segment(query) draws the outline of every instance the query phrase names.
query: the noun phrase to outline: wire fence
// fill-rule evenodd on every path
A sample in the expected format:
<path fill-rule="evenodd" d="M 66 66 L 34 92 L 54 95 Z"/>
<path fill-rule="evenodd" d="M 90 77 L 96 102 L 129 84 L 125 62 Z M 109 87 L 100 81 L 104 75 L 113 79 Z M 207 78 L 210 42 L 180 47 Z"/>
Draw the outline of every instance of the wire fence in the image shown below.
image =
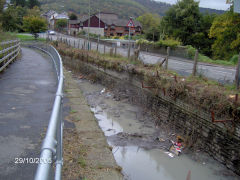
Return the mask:
<path fill-rule="evenodd" d="M 20 52 L 20 41 L 18 40 L 12 40 L 10 41 L 5 41 L 0 43 L 0 72 L 4 70 L 10 63 L 14 61 L 19 54 Z"/>
<path fill-rule="evenodd" d="M 23 45 L 32 48 L 36 48 L 48 54 L 52 58 L 55 68 L 58 79 L 58 86 L 54 103 L 48 127 L 45 138 L 42 145 L 40 158 L 40 162 L 38 166 L 37 171 L 35 175 L 35 180 L 44 180 L 53 179 L 52 175 L 55 176 L 55 180 L 61 180 L 61 173 L 63 162 L 62 148 L 63 130 L 63 126 L 64 126 L 62 117 L 63 99 L 63 85 L 64 81 L 62 60 L 61 57 L 57 51 L 53 46 L 44 43 L 32 42 L 28 42 Z M 55 168 L 55 174 L 53 172 Z"/>

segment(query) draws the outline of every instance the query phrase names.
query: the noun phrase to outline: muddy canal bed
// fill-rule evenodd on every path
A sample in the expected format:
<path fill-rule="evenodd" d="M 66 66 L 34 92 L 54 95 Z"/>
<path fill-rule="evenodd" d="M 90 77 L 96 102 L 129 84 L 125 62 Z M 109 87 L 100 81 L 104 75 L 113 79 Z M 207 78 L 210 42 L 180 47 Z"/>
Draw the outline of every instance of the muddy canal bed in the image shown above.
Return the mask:
<path fill-rule="evenodd" d="M 107 138 L 108 143 L 112 148 L 112 152 L 118 165 L 122 167 L 122 172 L 124 175 L 125 179 L 134 180 L 157 180 L 161 179 L 168 180 L 186 180 L 188 174 L 190 171 L 192 180 L 236 180 L 240 178 L 234 174 L 219 163 L 211 158 L 203 152 L 198 152 L 192 153 L 188 151 L 184 152 L 181 156 L 175 156 L 171 153 L 168 150 L 171 144 L 170 140 L 175 140 L 176 135 L 168 126 L 164 127 L 155 127 L 154 120 L 148 112 L 140 107 L 128 103 L 128 98 L 120 99 L 109 90 L 99 84 L 94 84 L 87 80 L 83 79 L 79 79 L 78 82 L 79 86 L 87 100 L 97 120 L 99 125 Z"/>

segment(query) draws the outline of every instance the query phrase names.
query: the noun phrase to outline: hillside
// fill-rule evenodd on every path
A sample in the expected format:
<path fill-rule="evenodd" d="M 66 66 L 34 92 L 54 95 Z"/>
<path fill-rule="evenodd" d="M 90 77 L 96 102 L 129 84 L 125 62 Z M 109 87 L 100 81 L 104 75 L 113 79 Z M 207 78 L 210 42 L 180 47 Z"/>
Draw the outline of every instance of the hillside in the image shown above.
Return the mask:
<path fill-rule="evenodd" d="M 95 0 L 91 0 L 91 12 L 97 12 L 99 8 L 102 11 L 110 12 L 114 12 L 118 14 L 119 16 L 123 18 L 127 18 L 131 16 L 133 17 L 137 17 L 141 15 L 146 12 L 149 12 L 159 14 L 160 16 L 164 16 L 165 12 L 172 6 L 169 4 L 160 2 L 156 2 L 152 0 Z M 83 14 L 88 13 L 88 0 L 40 0 L 41 4 L 41 8 L 44 12 L 51 9 L 54 10 L 61 12 L 64 11 L 70 12 L 69 11 L 79 14 Z M 222 13 L 225 11 L 221 11 L 212 9 L 204 8 L 200 8 L 200 11 L 204 13 L 207 12 L 220 14 L 218 13 Z"/>

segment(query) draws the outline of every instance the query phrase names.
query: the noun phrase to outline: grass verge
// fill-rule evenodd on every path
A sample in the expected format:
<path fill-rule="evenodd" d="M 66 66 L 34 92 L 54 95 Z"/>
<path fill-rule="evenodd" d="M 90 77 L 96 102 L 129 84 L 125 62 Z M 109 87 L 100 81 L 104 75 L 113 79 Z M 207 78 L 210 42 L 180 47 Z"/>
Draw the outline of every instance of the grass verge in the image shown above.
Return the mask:
<path fill-rule="evenodd" d="M 22 41 L 35 41 L 35 39 L 32 35 L 24 34 L 16 34 L 16 37 Z M 43 38 L 38 38 L 37 41 L 47 41 Z"/>

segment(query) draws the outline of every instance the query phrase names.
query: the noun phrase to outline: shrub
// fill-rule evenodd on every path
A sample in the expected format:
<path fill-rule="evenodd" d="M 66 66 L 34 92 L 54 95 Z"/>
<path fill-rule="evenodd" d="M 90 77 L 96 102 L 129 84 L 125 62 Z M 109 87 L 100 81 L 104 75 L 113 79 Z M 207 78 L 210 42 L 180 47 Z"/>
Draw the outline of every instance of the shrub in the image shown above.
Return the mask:
<path fill-rule="evenodd" d="M 238 63 L 239 55 L 234 55 L 230 60 L 230 62 L 234 63 L 232 64 L 237 64 Z"/>
<path fill-rule="evenodd" d="M 188 45 L 187 48 L 187 54 L 188 58 L 193 59 L 195 55 L 196 51 L 196 49 L 190 45 Z"/>
<path fill-rule="evenodd" d="M 177 40 L 171 39 L 167 39 L 165 40 L 160 40 L 156 43 L 154 44 L 158 47 L 169 47 L 173 49 L 174 49 L 178 46 L 181 45 L 181 42 Z"/>

